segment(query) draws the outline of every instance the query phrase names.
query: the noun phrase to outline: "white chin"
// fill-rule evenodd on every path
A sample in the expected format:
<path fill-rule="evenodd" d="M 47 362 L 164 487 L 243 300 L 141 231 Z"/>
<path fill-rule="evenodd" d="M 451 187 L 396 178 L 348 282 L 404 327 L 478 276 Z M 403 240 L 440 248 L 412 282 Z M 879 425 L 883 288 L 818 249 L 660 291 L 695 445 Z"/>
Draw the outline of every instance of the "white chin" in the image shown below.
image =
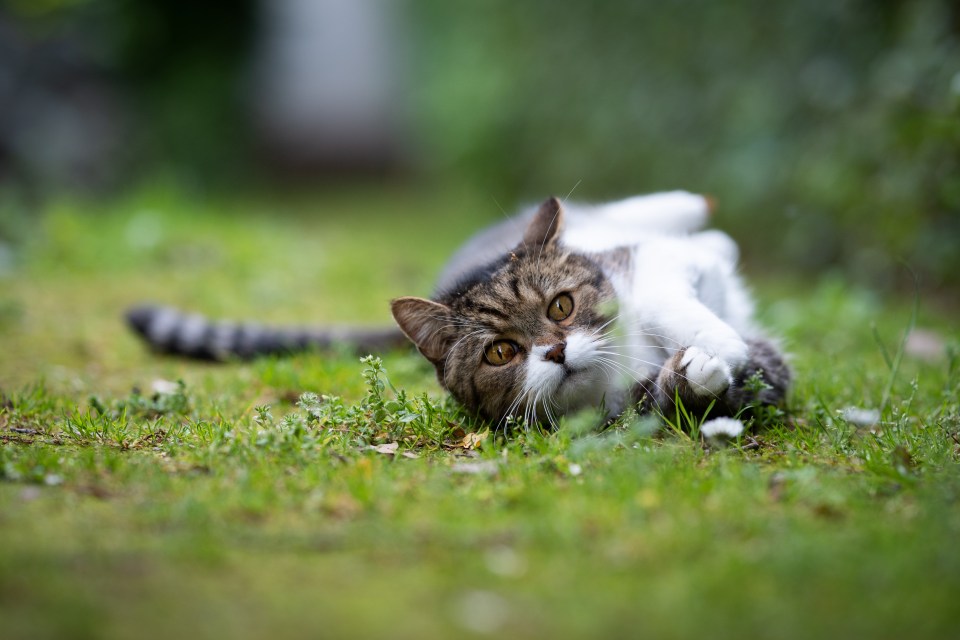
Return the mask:
<path fill-rule="evenodd" d="M 558 387 L 554 395 L 555 400 L 567 411 L 579 409 L 589 406 L 595 405 L 599 406 L 600 399 L 596 397 L 597 393 L 597 388 L 601 386 L 595 376 L 588 370 L 580 370 L 568 374 Z"/>

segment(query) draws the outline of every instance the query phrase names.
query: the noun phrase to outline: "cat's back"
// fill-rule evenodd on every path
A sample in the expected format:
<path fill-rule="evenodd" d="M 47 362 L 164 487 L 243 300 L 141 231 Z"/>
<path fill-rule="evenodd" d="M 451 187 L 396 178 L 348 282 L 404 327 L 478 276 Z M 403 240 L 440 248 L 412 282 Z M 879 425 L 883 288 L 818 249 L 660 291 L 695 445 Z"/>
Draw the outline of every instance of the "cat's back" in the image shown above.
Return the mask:
<path fill-rule="evenodd" d="M 514 247 L 518 244 L 535 213 L 535 209 L 524 210 L 520 215 L 505 219 L 473 235 L 454 253 L 443 268 L 435 286 L 435 294 L 449 291 L 468 275 L 502 258 Z"/>
<path fill-rule="evenodd" d="M 704 196 L 683 191 L 673 191 L 637 196 L 601 204 L 563 203 L 564 226 L 560 240 L 562 245 L 580 253 L 595 254 L 633 246 L 660 239 L 682 239 L 690 236 L 704 227 L 708 220 L 712 206 L 709 199 Z M 537 211 L 537 207 L 527 207 L 514 217 L 503 220 L 479 232 L 466 241 L 450 258 L 441 272 L 434 290 L 438 293 L 448 291 L 467 276 L 505 257 L 518 243 Z M 729 240 L 723 252 L 735 256 L 736 249 Z M 725 243 L 718 241 L 713 243 L 713 249 Z"/>

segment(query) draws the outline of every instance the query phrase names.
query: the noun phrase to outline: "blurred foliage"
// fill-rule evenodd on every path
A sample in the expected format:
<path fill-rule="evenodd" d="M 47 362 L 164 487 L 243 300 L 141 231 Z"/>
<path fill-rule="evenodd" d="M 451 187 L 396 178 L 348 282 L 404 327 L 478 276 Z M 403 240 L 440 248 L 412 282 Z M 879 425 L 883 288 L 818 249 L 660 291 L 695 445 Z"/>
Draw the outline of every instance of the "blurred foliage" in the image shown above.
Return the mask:
<path fill-rule="evenodd" d="M 955 241 L 960 237 L 960 10 L 950 1 L 832 3 L 747 0 L 713 3 L 691 1 L 568 3 L 560 10 L 549 0 L 505 1 L 453 5 L 442 0 L 414 2 L 423 87 L 417 108 L 434 163 L 484 179 L 494 193 L 535 197 L 548 192 L 564 195 L 576 185 L 579 197 L 604 197 L 672 187 L 714 193 L 721 202 L 720 224 L 735 232 L 751 254 L 803 267 L 839 265 L 878 284 L 893 281 L 901 258 L 933 283 L 957 285 L 960 261 Z"/>
<path fill-rule="evenodd" d="M 432 182 L 470 182 L 505 204 L 555 194 L 600 200 L 643 191 L 682 188 L 711 193 L 721 200 L 719 224 L 737 235 L 752 264 L 781 264 L 788 268 L 838 268 L 882 288 L 904 283 L 903 261 L 931 288 L 957 289 L 960 280 L 960 96 L 960 8 L 951 0 L 800 2 L 763 0 L 565 3 L 536 0 L 451 3 L 444 0 L 407 0 L 407 112 L 418 172 Z M 145 167 L 172 166 L 188 180 L 235 179 L 249 168 L 252 148 L 244 100 L 257 20 L 255 2 L 191 4 L 158 0 L 8 0 L 6 7 L 27 24 L 82 23 L 98 46 L 96 60 L 122 80 L 139 111 L 135 137 Z"/>
<path fill-rule="evenodd" d="M 428 277 L 457 237 L 467 235 L 492 208 L 489 196 L 364 185 L 303 199 L 220 192 L 216 201 L 160 189 L 102 203 L 62 196 L 51 206 L 18 274 L 0 282 L 0 638 L 418 638 L 777 638 L 951 638 L 960 624 L 960 330 L 953 315 L 884 298 L 839 278 L 760 291 L 762 322 L 781 336 L 796 374 L 788 427 L 773 425 L 725 448 L 626 415 L 599 434 L 592 415 L 571 416 L 555 434 L 521 429 L 508 441 L 484 430 L 444 400 L 432 366 L 410 348 L 361 363 L 346 350 L 221 365 L 156 356 L 120 326 L 120 309 L 147 297 L 224 318 L 253 316 L 268 322 L 389 322 L 389 297 L 428 290 Z M 468 621 L 494 618 L 497 628 Z"/>
<path fill-rule="evenodd" d="M 110 7 L 109 18 L 121 72 L 132 88 L 148 121 L 146 146 L 155 151 L 159 160 L 173 160 L 210 177 L 236 178 L 243 157 L 247 155 L 250 141 L 244 108 L 245 73 L 253 38 L 255 6 L 252 0 L 207 2 L 201 3 L 161 0 L 116 1 L 97 3 Z"/>
<path fill-rule="evenodd" d="M 114 165 L 92 177 L 87 170 L 81 177 L 87 187 L 117 187 L 140 175 L 172 167 L 181 179 L 218 182 L 238 181 L 247 165 L 251 144 L 246 110 L 247 70 L 255 36 L 255 1 L 249 0 L 192 3 L 179 0 L 0 0 L 0 38 L 9 37 L 8 47 L 25 59 L 0 66 L 23 93 L 41 92 L 46 101 L 58 101 L 64 109 L 95 91 L 103 109 L 119 111 L 109 134 L 120 136 L 124 150 L 112 152 L 109 162 Z M 21 167 L 22 176 L 43 188 L 45 176 Z M 59 186 L 78 187 L 78 180 L 57 176 Z M 4 143 L 0 136 L 0 171 Z"/>

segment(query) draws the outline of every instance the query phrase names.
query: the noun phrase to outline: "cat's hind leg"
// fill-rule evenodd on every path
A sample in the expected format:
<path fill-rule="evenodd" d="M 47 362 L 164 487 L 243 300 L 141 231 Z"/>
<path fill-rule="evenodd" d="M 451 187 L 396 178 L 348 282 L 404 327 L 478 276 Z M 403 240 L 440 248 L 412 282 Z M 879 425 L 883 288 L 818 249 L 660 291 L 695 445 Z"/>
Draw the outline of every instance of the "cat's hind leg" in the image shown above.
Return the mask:
<path fill-rule="evenodd" d="M 638 244 L 653 237 L 674 236 L 686 236 L 703 228 L 707 223 L 712 206 L 709 199 L 704 196 L 681 191 L 675 191 L 633 197 L 605 204 L 591 205 L 565 204 L 565 227 L 562 238 L 563 244 L 572 249 L 587 252 L 599 252 L 619 247 Z"/>
<path fill-rule="evenodd" d="M 707 223 L 713 208 L 712 200 L 705 196 L 684 191 L 672 191 L 645 195 L 640 195 L 598 206 L 594 214 L 602 220 L 622 229 L 637 229 L 646 232 L 656 232 L 676 234 L 688 234 L 702 229 Z"/>
<path fill-rule="evenodd" d="M 730 380 L 722 363 L 694 347 L 681 350 L 668 359 L 657 376 L 656 383 L 647 386 L 652 396 L 653 406 L 667 416 L 675 416 L 678 400 L 688 413 L 701 417 L 709 410 L 709 417 L 733 416 L 759 406 L 782 404 L 785 400 L 791 377 L 790 370 L 778 349 L 769 340 L 752 338 L 746 340 L 748 350 L 746 362 L 735 371 Z"/>

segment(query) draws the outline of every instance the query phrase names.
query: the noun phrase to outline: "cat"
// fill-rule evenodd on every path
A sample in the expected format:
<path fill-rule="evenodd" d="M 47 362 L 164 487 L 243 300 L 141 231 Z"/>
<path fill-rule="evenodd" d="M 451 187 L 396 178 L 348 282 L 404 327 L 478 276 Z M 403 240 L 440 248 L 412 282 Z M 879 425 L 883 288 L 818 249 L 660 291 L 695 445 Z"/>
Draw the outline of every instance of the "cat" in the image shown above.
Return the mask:
<path fill-rule="evenodd" d="M 435 368 L 439 382 L 465 409 L 498 426 L 516 418 L 555 426 L 563 414 L 587 408 L 601 408 L 609 420 L 631 407 L 673 415 L 679 401 L 689 414 L 732 417 L 760 405 L 783 404 L 792 376 L 781 351 L 754 326 L 751 298 L 736 271 L 738 251 L 733 241 L 719 230 L 704 230 L 712 207 L 707 197 L 676 191 L 635 197 L 600 205 L 563 204 L 556 197 L 477 234 L 456 252 L 442 271 L 433 298 L 399 297 L 390 303 L 398 328 L 385 330 L 265 328 L 249 324 L 215 323 L 165 307 L 140 307 L 127 312 L 130 325 L 158 351 L 218 360 L 294 350 L 346 342 L 365 352 L 391 348 L 407 337 Z"/>

